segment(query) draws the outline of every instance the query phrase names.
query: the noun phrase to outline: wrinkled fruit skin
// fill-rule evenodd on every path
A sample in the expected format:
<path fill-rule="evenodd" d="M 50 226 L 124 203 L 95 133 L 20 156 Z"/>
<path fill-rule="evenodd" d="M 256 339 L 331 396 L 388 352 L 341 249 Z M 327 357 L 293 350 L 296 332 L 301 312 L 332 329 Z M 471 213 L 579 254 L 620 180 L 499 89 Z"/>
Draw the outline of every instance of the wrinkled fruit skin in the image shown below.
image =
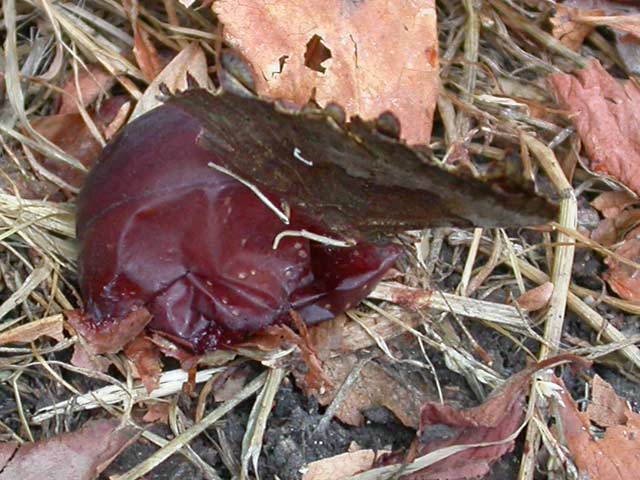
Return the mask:
<path fill-rule="evenodd" d="M 356 304 L 370 292 L 399 255 L 398 247 L 361 244 L 351 248 L 332 248 L 298 237 L 284 237 L 276 251 L 272 249 L 274 238 L 283 230 L 306 230 L 329 235 L 300 212 L 291 212 L 291 225 L 285 225 L 246 187 L 232 178 L 207 166 L 210 161 L 216 163 L 216 155 L 195 145 L 202 127 L 176 105 L 163 105 L 130 124 L 115 141 L 106 147 L 97 166 L 90 173 L 78 199 L 77 235 L 81 244 L 80 267 L 80 285 L 85 304 L 83 325 L 97 332 L 111 330 L 134 312 L 146 308 L 153 316 L 148 328 L 162 333 L 199 353 L 242 340 L 247 334 L 287 320 L 291 309 L 297 310 L 308 324 L 328 319 Z M 279 198 L 268 195 L 275 205 L 282 204 Z"/>

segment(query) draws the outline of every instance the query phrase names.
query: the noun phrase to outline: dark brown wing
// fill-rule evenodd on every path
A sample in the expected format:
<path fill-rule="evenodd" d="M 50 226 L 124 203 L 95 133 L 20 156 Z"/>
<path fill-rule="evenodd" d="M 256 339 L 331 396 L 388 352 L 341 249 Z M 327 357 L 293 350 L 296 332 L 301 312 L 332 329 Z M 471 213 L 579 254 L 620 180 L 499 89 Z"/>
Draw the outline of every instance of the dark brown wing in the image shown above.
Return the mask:
<path fill-rule="evenodd" d="M 378 239 L 405 230 L 436 226 L 487 227 L 531 226 L 546 223 L 557 215 L 557 207 L 547 200 L 524 188 L 509 191 L 499 188 L 497 182 L 485 183 L 475 178 L 446 170 L 429 162 L 418 150 L 379 133 L 370 125 L 355 119 L 347 126 L 341 126 L 323 112 L 301 113 L 286 112 L 266 101 L 227 93 L 213 95 L 201 90 L 191 90 L 169 99 L 166 103 L 179 108 L 203 126 L 198 145 L 217 155 L 221 166 L 260 188 L 285 198 L 292 209 L 301 208 L 336 234 L 350 238 Z"/>

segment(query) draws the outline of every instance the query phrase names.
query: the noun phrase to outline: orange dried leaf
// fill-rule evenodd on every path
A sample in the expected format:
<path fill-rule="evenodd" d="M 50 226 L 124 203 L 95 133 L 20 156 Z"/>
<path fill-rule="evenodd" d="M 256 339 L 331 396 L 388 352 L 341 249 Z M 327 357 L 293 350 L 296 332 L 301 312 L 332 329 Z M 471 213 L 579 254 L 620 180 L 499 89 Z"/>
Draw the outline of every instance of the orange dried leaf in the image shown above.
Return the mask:
<path fill-rule="evenodd" d="M 368 470 L 372 467 L 377 457 L 382 452 L 378 452 L 368 449 L 348 452 L 312 462 L 308 464 L 302 480 L 338 480 L 345 479 L 357 473 Z"/>
<path fill-rule="evenodd" d="M 87 344 L 91 349 L 91 353 L 97 354 L 104 353 L 116 353 L 122 349 L 130 340 L 134 336 L 140 334 L 151 320 L 151 315 L 148 310 L 143 307 L 129 315 L 115 326 L 107 325 L 100 329 L 94 328 L 82 319 L 82 314 L 77 311 L 73 311 L 67 312 L 67 318 L 69 323 L 81 336 L 87 340 Z"/>
<path fill-rule="evenodd" d="M 43 336 L 47 336 L 53 338 L 58 341 L 62 341 L 64 337 L 63 334 L 63 316 L 60 314 L 47 317 L 16 327 L 5 332 L 0 333 L 0 345 L 12 343 L 29 343 Z"/>
<path fill-rule="evenodd" d="M 618 396 L 612 386 L 603 380 L 600 376 L 596 375 L 593 379 L 592 383 L 591 394 L 592 398 L 587 407 L 587 414 L 591 421 L 602 427 L 607 427 L 625 424 L 630 411 L 627 402 Z"/>
<path fill-rule="evenodd" d="M 102 146 L 89 129 L 80 113 L 69 113 L 45 116 L 32 121 L 32 125 L 35 130 L 68 154 L 78 160 L 89 170 L 95 163 L 102 148 Z M 113 97 L 102 104 L 101 108 L 96 112 L 90 112 L 90 116 L 98 129 L 103 135 L 110 132 L 111 137 L 124 123 L 129 107 L 129 103 L 126 97 Z M 42 168 L 61 179 L 67 184 L 76 188 L 81 187 L 86 173 L 71 166 L 49 158 L 38 156 L 38 160 Z"/>
<path fill-rule="evenodd" d="M 134 376 L 140 379 L 149 393 L 158 387 L 160 376 L 162 372 L 162 362 L 160 356 L 160 351 L 156 345 L 142 334 L 140 334 L 132 341 L 127 344 L 124 348 L 124 352 L 127 358 L 133 362 L 134 368 Z"/>
<path fill-rule="evenodd" d="M 626 191 L 609 191 L 601 194 L 592 201 L 591 205 L 599 211 L 600 211 L 605 218 L 616 218 L 625 208 L 638 202 L 638 199 Z"/>
<path fill-rule="evenodd" d="M 84 107 L 91 105 L 99 96 L 106 93 L 115 84 L 116 78 L 109 73 L 104 71 L 100 66 L 93 64 L 86 69 L 79 71 L 77 84 L 74 76 L 71 76 L 63 88 L 60 106 L 57 113 L 60 115 L 78 112 L 78 103 Z"/>
<path fill-rule="evenodd" d="M 402 137 L 410 144 L 428 144 L 438 89 L 438 47 L 434 0 L 415 2 L 390 2 L 386 0 L 371 0 L 364 2 L 345 2 L 341 0 L 309 0 L 304 2 L 260 0 L 246 3 L 229 0 L 214 1 L 213 8 L 224 25 L 224 38 L 247 58 L 254 68 L 258 93 L 264 96 L 289 101 L 301 107 L 313 98 L 322 106 L 334 101 L 344 107 L 348 116 L 358 115 L 365 119 L 374 119 L 387 110 L 399 117 Z"/>
<path fill-rule="evenodd" d="M 637 473 L 640 468 L 640 416 L 627 408 L 625 423 L 608 426 L 602 439 L 595 439 L 590 432 L 590 423 L 588 414 L 579 412 L 575 404 L 560 379 L 556 379 L 556 383 L 563 387 L 559 393 L 561 401 L 558 405 L 559 428 L 582 478 L 588 478 L 592 480 L 625 480 L 637 477 Z"/>
<path fill-rule="evenodd" d="M 148 423 L 168 423 L 169 415 L 171 406 L 169 403 L 159 402 L 154 402 L 147 406 L 147 410 L 142 419 Z"/>
<path fill-rule="evenodd" d="M 372 361 L 363 366 L 355 380 L 338 406 L 335 417 L 345 424 L 355 426 L 361 426 L 364 422 L 363 412 L 373 407 L 382 406 L 394 414 L 403 425 L 413 428 L 418 427 L 420 409 L 422 404 L 431 398 L 425 389 L 409 388 L 399 379 L 389 373 L 382 367 Z M 325 362 L 324 371 L 332 383 L 336 388 L 326 390 L 318 396 L 318 400 L 321 405 L 329 405 L 335 398 L 340 386 L 343 384 L 358 362 L 357 357 L 352 354 L 339 356 Z"/>
<path fill-rule="evenodd" d="M 156 75 L 152 83 L 148 86 L 143 95 L 139 100 L 130 118 L 130 121 L 161 104 L 159 97 L 162 97 L 161 85 L 163 85 L 172 93 L 188 89 L 188 76 L 192 78 L 200 87 L 211 90 L 212 86 L 211 80 L 208 73 L 206 57 L 203 50 L 194 42 L 178 53 L 164 69 Z"/>
<path fill-rule="evenodd" d="M 162 60 L 150 38 L 148 33 L 143 29 L 139 21 L 136 21 L 133 31 L 134 35 L 134 46 L 133 50 L 136 61 L 142 72 L 146 80 L 149 82 L 153 81 L 163 68 L 165 63 Z"/>
<path fill-rule="evenodd" d="M 58 479 L 91 480 L 96 479 L 100 473 L 116 455 L 126 447 L 136 436 L 136 430 L 131 427 L 119 427 L 119 420 L 91 420 L 78 430 L 73 432 L 63 434 L 34 443 L 25 444 L 18 446 L 16 451 L 6 464 L 0 464 L 0 480 L 21 480 Z"/>
<path fill-rule="evenodd" d="M 88 352 L 82 343 L 75 343 L 73 354 L 71 360 L 71 364 L 77 367 L 86 369 L 91 371 L 106 372 L 113 363 L 105 357 Z"/>
<path fill-rule="evenodd" d="M 555 74 L 549 78 L 562 106 L 567 110 L 580 136 L 587 154 L 591 161 L 590 166 L 595 172 L 609 175 L 617 179 L 636 193 L 640 193 L 640 177 L 637 173 L 640 168 L 640 144 L 637 140 L 640 136 L 640 89 L 635 82 L 627 81 L 619 81 L 609 75 L 598 61 L 592 61 L 588 68 L 578 71 L 575 75 L 565 74 Z"/>
<path fill-rule="evenodd" d="M 229 371 L 229 375 L 224 376 L 221 383 L 216 382 L 213 392 L 214 398 L 216 402 L 224 402 L 235 397 L 238 392 L 245 386 L 249 379 L 250 371 L 244 367 L 239 369 L 233 369 Z"/>
<path fill-rule="evenodd" d="M 607 258 L 605 261 L 609 268 L 604 277 L 612 289 L 622 298 L 627 300 L 636 301 L 640 301 L 640 271 L 631 266 L 623 264 L 612 258 Z M 623 243 L 615 250 L 617 254 L 636 262 L 640 261 L 640 228 L 636 228 L 627 235 Z"/>
<path fill-rule="evenodd" d="M 554 289 L 554 284 L 550 282 L 546 282 L 536 287 L 527 291 L 518 298 L 516 302 L 521 309 L 528 312 L 542 309 L 548 304 Z"/>
<path fill-rule="evenodd" d="M 575 8 L 571 8 L 559 3 L 556 7 L 556 13 L 550 20 L 552 27 L 552 33 L 555 38 L 568 47 L 576 51 L 580 49 L 585 39 L 592 31 L 595 27 L 587 24 L 583 24 L 575 21 L 572 19 L 581 12 Z M 587 12 L 590 14 L 600 13 L 597 11 Z"/>

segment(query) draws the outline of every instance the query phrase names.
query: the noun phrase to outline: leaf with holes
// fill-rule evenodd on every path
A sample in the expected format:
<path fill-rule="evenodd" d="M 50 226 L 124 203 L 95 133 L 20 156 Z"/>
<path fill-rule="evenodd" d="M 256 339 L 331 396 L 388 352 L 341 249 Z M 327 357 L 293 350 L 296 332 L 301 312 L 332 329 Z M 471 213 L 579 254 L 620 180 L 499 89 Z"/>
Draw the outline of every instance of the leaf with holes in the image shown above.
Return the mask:
<path fill-rule="evenodd" d="M 334 101 L 344 107 L 348 115 L 358 115 L 365 119 L 374 119 L 386 111 L 392 111 L 402 124 L 402 137 L 412 144 L 428 143 L 439 84 L 435 0 L 415 2 L 391 2 L 387 0 L 369 0 L 365 2 L 337 0 L 308 0 L 304 2 L 259 0 L 250 2 L 220 0 L 213 3 L 213 8 L 224 25 L 224 39 L 244 55 L 255 69 L 257 93 L 271 98 L 285 100 L 301 106 L 313 98 L 323 106 Z"/>

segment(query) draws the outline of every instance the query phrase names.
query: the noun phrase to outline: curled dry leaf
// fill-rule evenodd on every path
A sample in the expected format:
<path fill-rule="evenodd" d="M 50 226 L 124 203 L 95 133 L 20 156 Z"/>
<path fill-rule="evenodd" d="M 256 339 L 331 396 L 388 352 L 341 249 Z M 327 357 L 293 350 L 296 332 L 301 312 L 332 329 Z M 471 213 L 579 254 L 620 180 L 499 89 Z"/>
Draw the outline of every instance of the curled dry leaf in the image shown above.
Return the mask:
<path fill-rule="evenodd" d="M 72 357 L 70 361 L 72 365 L 92 371 L 102 372 L 106 372 L 112 363 L 109 359 L 104 356 L 94 354 L 88 351 L 82 343 L 78 342 L 74 346 Z"/>
<path fill-rule="evenodd" d="M 369 470 L 373 465 L 377 457 L 384 452 L 376 452 L 367 448 L 366 450 L 357 450 L 352 452 L 348 452 L 312 462 L 307 465 L 304 472 L 302 480 L 345 480 L 352 475 L 364 471 Z"/>
<path fill-rule="evenodd" d="M 102 95 L 106 94 L 115 84 L 116 78 L 98 65 L 92 64 L 86 68 L 79 71 L 77 83 L 74 75 L 72 75 L 64 86 L 59 108 L 56 114 L 61 115 L 78 112 L 78 103 L 85 108 L 92 104 Z"/>
<path fill-rule="evenodd" d="M 42 117 L 32 121 L 33 128 L 46 138 L 89 169 L 95 164 L 101 151 L 102 147 L 87 125 L 80 113 L 75 112 Z M 129 100 L 125 97 L 120 96 L 111 98 L 104 102 L 98 110 L 88 112 L 91 118 L 101 134 L 105 137 L 113 135 L 124 123 L 129 110 Z M 59 161 L 38 155 L 36 159 L 42 169 L 36 167 L 36 171 L 44 170 L 54 175 L 72 188 L 77 189 L 82 185 L 86 173 Z"/>
<path fill-rule="evenodd" d="M 580 49 L 586 37 L 596 28 L 591 25 L 580 23 L 573 20 L 573 18 L 581 13 L 590 15 L 602 13 L 600 10 L 580 12 L 577 8 L 572 8 L 560 3 L 556 7 L 556 12 L 550 20 L 552 27 L 552 35 L 568 47 L 576 51 Z"/>
<path fill-rule="evenodd" d="M 224 38 L 247 58 L 255 70 L 255 79 L 258 93 L 271 98 L 286 100 L 302 107 L 312 98 L 323 106 L 335 102 L 343 106 L 349 116 L 357 115 L 365 119 L 374 119 L 387 110 L 393 112 L 400 120 L 402 138 L 413 144 L 428 144 L 439 83 L 436 14 L 433 0 L 406 2 L 375 0 L 360 2 L 337 0 L 277 1 L 260 0 L 251 2 L 215 1 L 212 7 L 224 25 Z"/>
<path fill-rule="evenodd" d="M 151 392 L 158 387 L 159 379 L 162 372 L 162 362 L 160 356 L 160 352 L 156 345 L 142 334 L 140 334 L 132 341 L 125 345 L 124 352 L 127 358 L 133 362 L 134 370 L 134 377 L 140 379 L 148 392 Z"/>
<path fill-rule="evenodd" d="M 588 68 L 578 71 L 575 75 L 567 74 L 556 74 L 551 76 L 550 80 L 562 107 L 566 109 L 579 134 L 590 161 L 590 167 L 594 172 L 609 175 L 617 179 L 636 193 L 640 193 L 640 177 L 637 173 L 640 168 L 640 111 L 637 107 L 640 103 L 640 87 L 633 81 L 619 81 L 609 75 L 598 61 L 592 61 Z"/>
<path fill-rule="evenodd" d="M 403 425 L 413 428 L 418 428 L 420 407 L 427 399 L 435 397 L 425 388 L 410 388 L 399 376 L 391 374 L 385 368 L 374 361 L 370 361 L 363 366 L 340 402 L 335 413 L 335 418 L 348 425 L 357 426 L 362 426 L 364 422 L 363 412 L 373 407 L 386 407 Z M 345 354 L 325 361 L 323 370 L 334 387 L 325 389 L 318 397 L 319 404 L 326 406 L 332 403 L 341 387 L 359 363 L 358 358 L 355 354 Z"/>
<path fill-rule="evenodd" d="M 633 301 L 640 301 L 640 271 L 631 266 L 623 264 L 612 258 L 607 258 L 605 261 L 609 268 L 604 277 L 610 286 L 621 298 Z M 627 234 L 622 244 L 615 250 L 617 254 L 636 262 L 640 261 L 640 228 L 636 228 Z"/>
<path fill-rule="evenodd" d="M 523 310 L 529 312 L 539 310 L 545 307 L 548 303 L 554 290 L 554 286 L 552 282 L 546 282 L 522 294 L 516 301 L 517 305 Z"/>
<path fill-rule="evenodd" d="M 619 412 L 619 407 L 615 407 L 617 411 L 616 416 L 621 422 L 606 427 L 603 438 L 597 439 L 592 435 L 589 414 L 580 412 L 560 379 L 555 379 L 556 383 L 562 387 L 559 392 L 560 400 L 557 406 L 558 428 L 558 438 L 564 441 L 570 452 L 582 478 L 588 478 L 592 480 L 625 480 L 633 478 L 637 478 L 637 474 L 640 469 L 640 415 L 631 411 L 627 406 L 624 412 Z M 606 392 L 607 402 L 612 403 L 611 392 Z M 607 416 L 608 424 L 615 417 Z M 595 418 L 602 419 L 599 413 Z"/>
<path fill-rule="evenodd" d="M 52 480 L 94 480 L 113 458 L 136 438 L 136 429 L 129 427 L 120 427 L 118 420 L 90 420 L 77 431 L 62 434 L 42 441 L 15 446 L 13 455 L 8 459 L 6 454 L 13 444 L 5 445 L 0 451 L 0 458 L 5 460 L 0 465 L 0 480 L 39 480 L 45 478 Z"/>
<path fill-rule="evenodd" d="M 638 199 L 626 191 L 611 191 L 609 192 L 605 192 L 599 195 L 590 204 L 603 214 L 604 218 L 615 218 L 624 210 L 628 207 L 638 202 Z"/>
<path fill-rule="evenodd" d="M 147 82 L 152 82 L 162 70 L 165 66 L 162 59 L 150 38 L 149 34 L 145 31 L 140 22 L 136 19 L 134 23 L 133 31 L 134 35 L 134 46 L 133 50 L 136 61 L 142 72 L 144 77 Z"/>
<path fill-rule="evenodd" d="M 622 425 L 626 423 L 627 417 L 631 414 L 628 403 L 623 399 L 618 396 L 612 386 L 602 379 L 599 375 L 595 375 L 592 381 L 591 388 L 591 400 L 588 404 L 587 409 L 587 414 L 591 421 L 602 427 L 608 427 L 616 425 Z"/>
<path fill-rule="evenodd" d="M 62 341 L 64 337 L 63 332 L 63 316 L 59 314 L 30 322 L 0 333 L 0 345 L 4 345 L 14 343 L 29 343 L 43 336 L 47 336 L 53 338 L 58 341 Z"/>
<path fill-rule="evenodd" d="M 515 438 L 511 438 L 522 424 L 525 418 L 525 399 L 532 375 L 539 370 L 553 367 L 564 362 L 573 362 L 583 366 L 589 363 L 579 357 L 571 355 L 562 355 L 531 366 L 514 375 L 501 386 L 497 388 L 483 404 L 473 408 L 461 410 L 435 402 L 427 402 L 422 408 L 416 456 L 421 456 L 448 446 L 498 442 L 498 444 L 472 448 L 452 455 L 404 478 L 415 480 L 459 480 L 477 478 L 487 474 L 490 470 L 492 463 L 513 449 Z"/>
<path fill-rule="evenodd" d="M 168 423 L 171 406 L 171 404 L 164 402 L 153 402 L 147 404 L 146 408 L 147 410 L 142 418 L 144 422 L 151 423 Z"/>
<path fill-rule="evenodd" d="M 190 78 L 201 87 L 213 91 L 213 85 L 208 73 L 206 57 L 203 51 L 195 41 L 189 45 L 176 55 L 162 71 L 155 76 L 153 80 L 137 103 L 130 117 L 130 121 L 160 105 L 165 93 L 162 91 L 165 87 L 169 92 L 174 93 L 185 90 L 189 87 Z"/>

